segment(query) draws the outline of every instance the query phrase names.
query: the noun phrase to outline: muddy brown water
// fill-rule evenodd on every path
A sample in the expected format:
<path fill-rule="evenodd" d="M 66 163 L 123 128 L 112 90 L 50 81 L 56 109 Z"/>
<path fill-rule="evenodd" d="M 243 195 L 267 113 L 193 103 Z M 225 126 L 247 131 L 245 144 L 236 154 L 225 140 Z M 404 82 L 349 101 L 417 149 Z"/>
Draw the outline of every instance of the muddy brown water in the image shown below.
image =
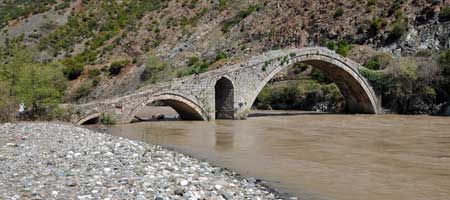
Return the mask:
<path fill-rule="evenodd" d="M 148 122 L 111 126 L 108 130 L 110 134 L 161 145 L 236 171 L 245 176 L 261 178 L 266 181 L 273 187 L 304 199 L 330 199 L 345 200 L 354 199 L 377 200 L 384 199 L 403 200 L 407 199 L 425 200 L 450 200 L 450 118 L 446 117 L 386 115 L 381 116 L 371 115 L 340 115 L 297 112 L 265 112 L 241 121 L 226 121 L 204 122 L 180 121 Z"/>

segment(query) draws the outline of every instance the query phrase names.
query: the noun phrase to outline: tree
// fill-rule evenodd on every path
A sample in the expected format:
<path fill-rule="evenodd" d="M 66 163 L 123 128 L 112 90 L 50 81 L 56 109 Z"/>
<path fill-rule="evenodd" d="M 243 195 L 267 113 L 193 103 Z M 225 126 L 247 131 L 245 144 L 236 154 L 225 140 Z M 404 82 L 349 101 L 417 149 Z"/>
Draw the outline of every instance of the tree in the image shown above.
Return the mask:
<path fill-rule="evenodd" d="M 41 116 L 46 115 L 48 111 L 53 110 L 61 100 L 62 95 L 66 85 L 65 79 L 60 66 L 54 63 L 48 64 L 42 64 L 33 60 L 33 52 L 16 44 L 8 44 L 6 48 L 0 48 L 3 62 L 0 62 L 0 81 L 2 84 L 2 89 L 0 92 L 1 101 L 0 102 L 0 112 L 11 115 L 15 112 L 12 108 L 21 102 L 23 102 L 28 109 L 29 117 L 35 118 Z M 6 119 L 0 119 L 1 120 L 8 120 Z"/>
<path fill-rule="evenodd" d="M 64 77 L 60 70 L 51 66 L 47 65 L 35 64 L 27 64 L 29 65 L 24 65 L 22 69 L 19 73 L 17 84 L 15 87 L 17 100 L 24 103 L 29 107 L 32 115 L 40 115 L 44 114 L 45 110 L 50 109 L 54 107 L 61 102 L 62 95 L 65 87 L 65 82 Z"/>

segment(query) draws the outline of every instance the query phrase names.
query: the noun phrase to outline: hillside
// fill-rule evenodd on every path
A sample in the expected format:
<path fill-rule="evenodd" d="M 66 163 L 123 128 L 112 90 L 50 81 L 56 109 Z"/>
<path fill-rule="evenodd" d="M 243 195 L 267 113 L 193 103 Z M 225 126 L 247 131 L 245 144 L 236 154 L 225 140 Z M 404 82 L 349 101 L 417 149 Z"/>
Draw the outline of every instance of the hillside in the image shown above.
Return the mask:
<path fill-rule="evenodd" d="M 370 80 L 375 81 L 373 76 L 382 73 L 391 81 L 395 79 L 408 87 L 400 87 L 401 92 L 394 94 L 383 82 L 378 89 L 386 103 L 386 107 L 404 113 L 415 112 L 416 108 L 402 110 L 396 108 L 398 94 L 408 93 L 405 98 L 409 101 L 415 93 L 422 99 L 424 95 L 434 94 L 433 103 L 423 99 L 423 104 L 442 104 L 448 101 L 447 82 L 441 83 L 441 79 L 447 79 L 445 70 L 438 69 L 439 60 L 446 60 L 439 54 L 450 47 L 450 2 L 433 0 L 355 0 L 351 1 L 339 0 L 303 1 L 291 0 L 281 1 L 259 0 L 217 0 L 213 1 L 199 0 L 118 0 L 114 1 L 94 0 L 41 0 L 37 1 L 17 0 L 2 0 L 0 4 L 0 42 L 4 47 L 16 42 L 33 52 L 35 59 L 43 63 L 57 63 L 70 82 L 64 96 L 66 102 L 78 101 L 83 102 L 123 94 L 137 89 L 141 86 L 191 74 L 196 70 L 202 72 L 244 59 L 272 49 L 313 46 L 327 46 L 364 64 L 384 65 L 373 68 L 374 72 L 367 73 Z M 411 59 L 414 63 L 414 76 L 406 76 L 407 82 L 400 76 L 391 76 L 397 64 L 408 63 L 400 57 Z M 323 84 L 329 83 L 315 79 L 310 70 L 301 70 L 299 77 L 308 77 Z M 378 59 L 380 52 L 387 52 L 389 59 Z M 408 86 L 409 82 L 419 82 L 418 86 Z M 426 108 L 425 114 L 434 109 Z M 342 99 L 336 96 L 330 99 Z"/>

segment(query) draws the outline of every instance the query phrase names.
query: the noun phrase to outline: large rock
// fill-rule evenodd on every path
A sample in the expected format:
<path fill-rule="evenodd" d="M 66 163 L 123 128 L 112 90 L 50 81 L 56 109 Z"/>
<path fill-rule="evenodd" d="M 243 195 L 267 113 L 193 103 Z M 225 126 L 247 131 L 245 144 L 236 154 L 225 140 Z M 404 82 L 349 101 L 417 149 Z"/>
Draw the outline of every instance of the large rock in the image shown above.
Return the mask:
<path fill-rule="evenodd" d="M 433 114 L 440 116 L 450 116 L 450 103 L 444 103 L 446 104 L 442 104 L 438 106 L 438 111 L 435 113 Z"/>

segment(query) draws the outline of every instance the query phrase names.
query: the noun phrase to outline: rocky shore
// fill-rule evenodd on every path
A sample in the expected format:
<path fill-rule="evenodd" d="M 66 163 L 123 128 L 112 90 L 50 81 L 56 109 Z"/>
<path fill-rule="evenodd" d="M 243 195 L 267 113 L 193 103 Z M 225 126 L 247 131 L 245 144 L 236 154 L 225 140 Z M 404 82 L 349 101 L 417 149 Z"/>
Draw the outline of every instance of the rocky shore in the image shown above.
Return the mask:
<path fill-rule="evenodd" d="M 66 124 L 52 123 L 22 123 L 18 124 L 4 124 L 0 126 L 0 199 L 155 199 L 159 200 L 172 199 L 275 199 L 280 198 L 277 194 L 253 179 L 244 179 L 233 172 L 216 167 L 176 152 L 165 149 L 159 146 L 143 143 L 92 131 L 87 129 Z"/>

